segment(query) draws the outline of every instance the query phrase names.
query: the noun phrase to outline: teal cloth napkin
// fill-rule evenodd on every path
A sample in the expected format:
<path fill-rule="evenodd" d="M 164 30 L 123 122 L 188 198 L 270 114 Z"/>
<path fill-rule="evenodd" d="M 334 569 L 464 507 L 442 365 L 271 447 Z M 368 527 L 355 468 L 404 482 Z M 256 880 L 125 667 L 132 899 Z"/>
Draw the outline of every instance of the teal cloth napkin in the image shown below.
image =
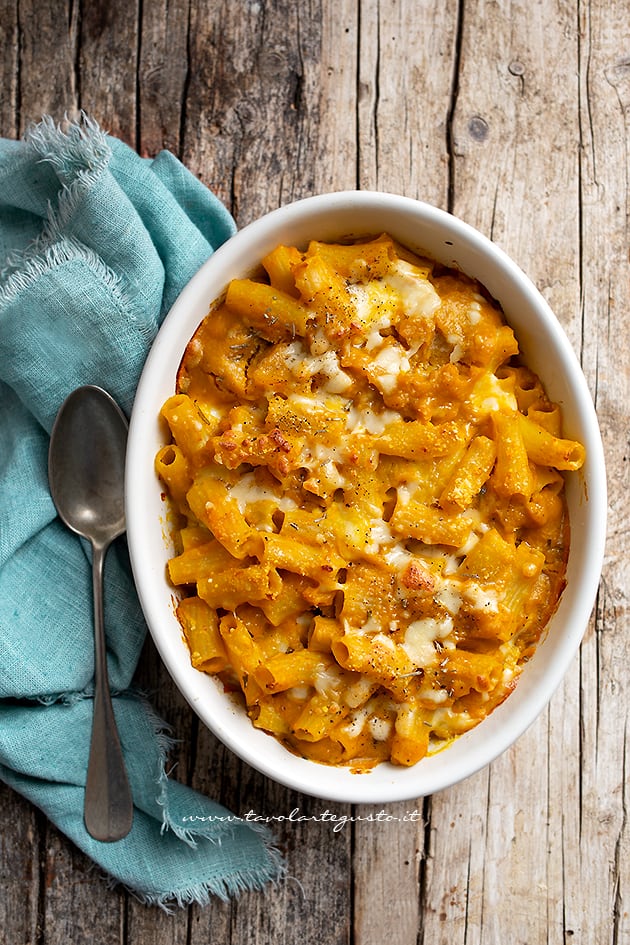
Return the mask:
<path fill-rule="evenodd" d="M 225 897 L 243 888 L 256 888 L 282 875 L 283 865 L 270 837 L 229 814 L 225 809 L 165 775 L 168 734 L 146 700 L 131 687 L 146 631 L 130 575 L 124 539 L 112 545 L 105 569 L 105 607 L 110 683 L 135 806 L 133 827 L 127 838 L 111 844 L 94 841 L 85 830 L 82 813 L 92 714 L 93 670 L 93 630 L 89 550 L 57 518 L 46 481 L 49 433 L 60 404 L 75 387 L 89 383 L 107 388 L 128 415 L 147 351 L 166 312 L 196 270 L 236 229 L 223 205 L 167 151 L 146 160 L 85 117 L 62 128 L 47 118 L 28 132 L 23 141 L 0 140 L 0 777 L 42 809 L 54 824 L 111 876 L 150 904 L 205 902 L 214 894 Z"/>

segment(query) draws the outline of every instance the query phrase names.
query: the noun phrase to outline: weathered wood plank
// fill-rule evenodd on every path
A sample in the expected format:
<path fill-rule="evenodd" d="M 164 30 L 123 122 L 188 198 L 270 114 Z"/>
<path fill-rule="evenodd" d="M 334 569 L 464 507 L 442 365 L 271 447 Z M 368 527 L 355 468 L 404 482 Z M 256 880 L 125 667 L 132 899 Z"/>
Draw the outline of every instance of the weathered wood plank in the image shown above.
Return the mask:
<path fill-rule="evenodd" d="M 489 783 L 490 771 L 486 769 L 464 782 L 433 796 L 430 801 L 430 836 L 423 873 L 421 929 L 420 942 L 438 945 L 479 945 L 479 917 L 484 891 L 484 868 L 487 834 Z"/>
<path fill-rule="evenodd" d="M 360 7 L 359 55 L 356 100 L 358 128 L 358 181 L 361 188 L 400 193 L 446 207 L 449 198 L 448 119 L 451 107 L 451 86 L 457 29 L 457 4 L 418 5 L 364 1 Z M 408 823 L 403 819 L 410 810 L 422 814 L 425 804 L 421 801 L 384 806 L 385 815 L 394 819 L 380 824 L 358 819 L 354 832 L 353 876 L 354 880 L 354 930 L 356 945 L 375 945 L 386 941 L 403 945 L 415 944 L 421 922 L 419 878 L 421 860 L 424 856 L 425 826 L 423 821 Z M 356 811 L 357 817 L 369 817 L 370 808 L 361 805 Z"/>
<path fill-rule="evenodd" d="M 174 742 L 168 756 L 167 769 L 171 778 L 186 783 L 190 783 L 192 760 L 196 750 L 196 736 L 197 728 L 188 705 L 175 687 L 159 657 L 151 639 L 147 638 L 141 656 L 134 683 L 142 691 L 146 693 L 158 716 L 164 721 Z M 123 943 L 140 942 L 147 945 L 187 945 L 188 917 L 186 909 L 178 909 L 170 914 L 157 907 L 147 907 L 132 896 L 127 896 L 125 906 L 125 923 Z"/>
<path fill-rule="evenodd" d="M 224 805 L 232 813 L 245 816 L 248 812 L 242 807 L 237 807 L 241 781 L 246 779 L 241 776 L 242 765 L 232 754 L 205 726 L 198 724 L 195 736 L 195 755 L 190 758 L 192 774 L 191 786 Z M 214 901 L 208 908 L 195 906 L 190 909 L 189 922 L 189 945 L 203 945 L 203 943 L 216 941 L 228 944 L 232 941 L 232 918 L 234 906 L 232 902 Z"/>
<path fill-rule="evenodd" d="M 580 6 L 580 24 L 581 230 L 581 268 L 583 339 L 582 361 L 596 400 L 608 463 L 609 511 L 608 545 L 594 627 L 583 645 L 581 673 L 582 755 L 579 834 L 572 854 L 579 868 L 568 871 L 566 879 L 567 913 L 573 926 L 592 939 L 616 945 L 630 938 L 629 886 L 630 838 L 628 823 L 628 721 L 629 691 L 625 657 L 629 644 L 628 498 L 628 405 L 630 393 L 630 369 L 625 349 L 630 317 L 630 273 L 628 221 L 628 146 L 630 142 L 630 32 L 627 9 L 622 4 L 589 2 Z"/>
<path fill-rule="evenodd" d="M 193 786 L 224 804 L 231 811 L 268 828 L 286 861 L 288 878 L 277 885 L 268 886 L 263 893 L 243 893 L 231 903 L 214 902 L 209 908 L 191 910 L 191 945 L 217 941 L 238 945 L 249 945 L 261 941 L 292 943 L 292 923 L 296 914 L 301 916 L 301 932 L 307 941 L 324 941 L 333 945 L 345 945 L 349 943 L 351 827 L 334 830 L 341 817 L 350 817 L 349 806 L 329 803 L 301 795 L 265 779 L 250 767 L 238 761 L 204 727 L 200 727 Z M 320 906 L 325 897 L 331 906 L 323 911 Z"/>
<path fill-rule="evenodd" d="M 188 34 L 190 10 L 188 0 L 163 0 L 142 5 L 139 48 L 137 106 L 139 119 L 138 140 L 138 150 L 144 156 L 155 156 L 161 149 L 167 149 L 180 157 L 182 116 L 186 98 L 186 87 L 188 79 Z"/>
<path fill-rule="evenodd" d="M 540 289 L 575 341 L 574 325 L 579 323 L 579 287 L 577 278 L 579 129 L 577 107 L 577 26 L 573 4 L 555 0 L 537 5 L 534 16 L 529 4 L 485 0 L 464 7 L 461 57 L 456 108 L 453 118 L 454 174 L 454 210 L 499 243 L 525 270 Z"/>
<path fill-rule="evenodd" d="M 46 888 L 41 886 L 40 865 L 40 825 L 43 819 L 29 803 L 0 781 L 0 930 L 11 930 L 11 945 L 35 945 L 40 931 L 40 906 L 44 901 Z"/>
<path fill-rule="evenodd" d="M 448 131 L 458 18 L 457 3 L 432 4 L 424 2 L 420 4 L 401 3 L 391 0 L 385 3 L 361 2 L 361 19 L 358 98 L 359 132 L 359 186 L 363 189 L 374 189 L 403 194 L 446 208 L 449 190 Z"/>
<path fill-rule="evenodd" d="M 97 120 L 107 132 L 120 138 L 133 147 L 137 147 L 138 104 L 137 99 L 139 26 L 139 6 L 137 2 L 127 3 L 111 3 L 106 0 L 94 0 L 81 6 L 80 41 L 78 61 L 79 79 L 79 106 Z"/>
<path fill-rule="evenodd" d="M 574 340 L 579 340 L 578 167 L 579 130 L 576 97 L 578 41 L 574 11 L 567 4 L 550 2 L 533 8 L 517 3 L 484 2 L 464 5 L 456 102 L 452 126 L 453 158 L 452 209 L 500 243 L 532 277 L 556 311 Z M 563 699 L 554 701 L 554 720 L 562 722 L 564 741 L 553 741 L 547 711 L 511 750 L 471 781 L 433 799 L 434 844 L 427 867 L 427 903 L 423 941 L 459 941 L 469 943 L 564 941 L 562 905 L 565 862 L 558 857 L 566 824 L 576 827 L 571 803 L 576 793 L 556 794 L 560 782 L 577 783 L 580 762 L 577 713 L 563 714 Z M 564 692 L 570 706 L 577 707 L 577 676 L 573 674 Z M 462 819 L 456 817 L 460 807 L 467 813 Z"/>
<path fill-rule="evenodd" d="M 79 41 L 78 32 L 78 7 L 63 0 L 56 0 L 43 6 L 30 0 L 19 0 L 18 15 L 19 84 L 16 103 L 16 130 L 20 136 L 30 123 L 39 121 L 44 114 L 50 114 L 60 121 L 65 113 L 74 114 L 79 106 L 78 76 L 75 66 Z"/>
<path fill-rule="evenodd" d="M 6 941 L 19 941 L 20 923 L 17 918 L 21 906 L 23 910 L 23 941 L 52 943 L 95 936 L 101 940 L 118 941 L 121 935 L 124 895 L 109 891 L 92 863 L 39 815 L 18 798 L 12 797 L 7 804 L 6 813 L 22 810 L 22 817 L 16 819 L 11 829 L 16 846 L 7 867 L 17 867 L 12 888 L 7 889 L 6 908 L 15 915 Z M 66 113 L 74 115 L 79 105 L 79 80 L 76 65 L 79 41 L 78 6 L 61 0 L 42 6 L 24 0 L 17 5 L 17 34 L 13 36 L 17 58 L 12 129 L 20 135 L 29 124 L 48 114 L 60 121 Z M 27 875 L 22 868 L 28 861 L 31 872 Z"/>
<path fill-rule="evenodd" d="M 355 808 L 353 872 L 354 876 L 354 945 L 374 945 L 385 942 L 395 945 L 412 945 L 416 942 L 420 920 L 419 883 L 420 864 L 424 854 L 424 837 L 423 801 L 400 802 L 381 806 L 359 805 Z"/>
<path fill-rule="evenodd" d="M 4 52 L 0 64 L 0 87 L 2 91 L 0 98 L 0 126 L 4 137 L 19 137 L 19 87 L 20 73 L 18 7 L 18 0 L 0 0 L 0 48 Z"/>
<path fill-rule="evenodd" d="M 278 3 L 272 5 L 252 4 L 237 9 L 231 4 L 192 7 L 190 75 L 183 146 L 186 161 L 228 203 L 241 225 L 285 202 L 317 190 L 316 175 L 331 176 L 327 149 L 317 137 L 322 127 L 317 118 L 336 101 L 333 83 L 352 80 L 351 69 L 344 70 L 343 55 L 352 56 L 352 36 L 341 49 L 323 37 L 352 12 L 329 8 L 322 24 L 319 5 Z M 319 820 L 325 806 L 348 815 L 348 805 L 326 805 L 272 783 L 233 757 L 201 728 L 193 784 L 244 816 L 250 811 L 268 823 L 287 859 L 288 880 L 263 894 L 245 893 L 230 905 L 192 910 L 191 941 L 225 940 L 239 945 L 259 941 L 293 942 L 294 916 L 300 916 L 301 933 L 308 940 L 347 944 L 350 934 L 350 829 L 338 834 Z M 345 128 L 345 121 L 336 125 L 332 120 L 326 129 Z M 326 911 L 320 908 L 325 898 L 330 903 Z"/>
<path fill-rule="evenodd" d="M 189 45 L 190 55 L 183 148 L 185 162 L 233 211 L 241 226 L 283 202 L 293 194 L 296 183 L 305 177 L 299 153 L 301 101 L 304 70 L 317 54 L 319 37 L 317 21 L 313 19 L 308 4 L 298 7 L 290 2 L 276 3 L 269 10 L 261 3 L 207 5 L 202 2 L 192 7 Z"/>
<path fill-rule="evenodd" d="M 309 82 L 305 84 L 305 100 L 308 110 L 302 133 L 299 160 L 293 176 L 308 183 L 297 192 L 295 196 L 358 188 L 357 125 L 357 78 L 360 53 L 358 4 L 353 0 L 341 0 L 336 4 L 323 0 L 319 5 L 314 4 L 313 17 L 321 17 L 321 40 L 314 53 L 310 69 L 306 73 Z"/>
<path fill-rule="evenodd" d="M 43 941 L 48 945 L 66 945 L 70 941 L 92 941 L 97 935 L 99 941 L 115 943 L 122 940 L 124 926 L 125 894 L 119 890 L 110 890 L 103 877 L 92 861 L 67 840 L 54 826 L 48 825 L 45 834 L 46 845 L 41 882 L 45 884 L 45 898 L 40 910 Z"/>

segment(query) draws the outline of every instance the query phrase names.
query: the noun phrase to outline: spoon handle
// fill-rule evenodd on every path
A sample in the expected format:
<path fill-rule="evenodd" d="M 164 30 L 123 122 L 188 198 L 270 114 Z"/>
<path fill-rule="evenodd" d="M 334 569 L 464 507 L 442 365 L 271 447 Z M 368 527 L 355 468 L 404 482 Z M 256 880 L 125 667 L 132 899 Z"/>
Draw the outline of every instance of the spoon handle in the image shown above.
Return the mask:
<path fill-rule="evenodd" d="M 93 556 L 92 572 L 94 608 L 95 658 L 95 687 L 92 732 L 84 804 L 84 820 L 86 828 L 94 839 L 108 842 L 122 839 L 131 829 L 133 813 L 133 802 L 113 710 L 108 680 L 103 613 L 103 565 L 108 545 L 92 542 Z"/>

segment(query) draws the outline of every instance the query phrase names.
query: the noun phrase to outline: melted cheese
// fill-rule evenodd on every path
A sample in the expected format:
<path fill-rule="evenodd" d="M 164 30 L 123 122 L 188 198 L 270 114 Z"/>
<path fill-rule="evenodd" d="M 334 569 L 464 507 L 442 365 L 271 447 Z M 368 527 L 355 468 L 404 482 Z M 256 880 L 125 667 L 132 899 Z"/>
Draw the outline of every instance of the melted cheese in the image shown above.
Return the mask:
<path fill-rule="evenodd" d="M 440 658 L 435 646 L 435 641 L 442 642 L 453 632 L 453 621 L 450 617 L 440 620 L 430 617 L 417 620 L 410 624 L 405 633 L 403 647 L 410 660 L 419 668 L 425 669 L 437 665 Z"/>
<path fill-rule="evenodd" d="M 379 633 L 382 629 L 381 622 L 377 618 L 372 615 L 370 615 L 367 621 L 360 627 L 361 632 L 368 634 L 374 634 Z M 347 626 L 345 630 L 349 629 Z"/>
<path fill-rule="evenodd" d="M 482 416 L 495 412 L 504 411 L 511 414 L 519 409 L 514 392 L 509 389 L 509 382 L 501 380 L 491 373 L 486 373 L 480 379 L 475 386 L 471 395 L 471 403 L 477 414 Z"/>
<path fill-rule="evenodd" d="M 480 302 L 476 299 L 470 304 L 468 311 L 468 317 L 472 326 L 476 325 L 480 322 L 482 314 Z"/>
<path fill-rule="evenodd" d="M 434 314 L 441 304 L 440 297 L 433 286 L 416 267 L 403 260 L 398 260 L 395 266 L 395 271 L 384 278 L 385 282 L 396 292 L 402 303 L 405 313 L 413 317 L 428 318 Z"/>
<path fill-rule="evenodd" d="M 288 496 L 279 494 L 271 489 L 259 486 L 256 481 L 254 473 L 246 473 L 238 481 L 229 487 L 229 495 L 237 501 L 239 510 L 243 515 L 246 511 L 248 506 L 261 501 L 270 501 L 281 510 L 286 512 L 297 508 L 295 501 Z"/>
<path fill-rule="evenodd" d="M 394 539 L 388 524 L 381 520 L 375 520 L 370 527 L 370 542 L 367 548 L 369 553 L 374 554 L 379 553 L 382 547 L 392 543 Z"/>
<path fill-rule="evenodd" d="M 352 434 L 357 434 L 366 433 L 377 436 L 385 432 L 388 426 L 394 422 L 399 416 L 397 412 L 386 409 L 378 412 L 369 407 L 358 408 L 353 406 L 348 412 L 346 426 L 347 431 Z"/>
<path fill-rule="evenodd" d="M 364 706 L 357 709 L 351 714 L 350 719 L 343 727 L 347 735 L 352 738 L 356 738 L 360 736 L 367 721 L 370 715 L 369 703 Z"/>
<path fill-rule="evenodd" d="M 438 705 L 448 701 L 449 696 L 446 689 L 433 689 L 426 687 L 424 687 L 419 690 L 418 697 L 424 701 Z"/>
<path fill-rule="evenodd" d="M 498 613 L 499 609 L 499 600 L 496 592 L 488 588 L 483 588 L 478 584 L 474 582 L 469 582 L 463 589 L 462 594 L 463 598 L 470 604 L 473 610 L 484 611 L 490 613 Z"/>
<path fill-rule="evenodd" d="M 368 677 L 362 675 L 358 679 L 346 686 L 343 694 L 344 702 L 353 709 L 364 704 L 369 698 L 374 688 Z"/>
<path fill-rule="evenodd" d="M 444 579 L 439 582 L 439 585 L 434 595 L 434 599 L 440 604 L 453 616 L 458 613 L 463 603 L 461 584 L 462 583 Z"/>
<path fill-rule="evenodd" d="M 398 345 L 386 345 L 375 356 L 373 363 L 376 373 L 374 381 L 377 387 L 384 393 L 391 393 L 397 386 L 399 375 L 406 373 L 410 370 L 410 364 L 404 349 Z"/>
<path fill-rule="evenodd" d="M 375 716 L 368 719 L 368 726 L 371 736 L 377 741 L 385 741 L 391 733 L 392 727 L 391 720 Z"/>
<path fill-rule="evenodd" d="M 286 346 L 286 364 L 294 375 L 301 380 L 306 380 L 322 374 L 328 379 L 322 386 L 323 391 L 335 394 L 341 393 L 349 388 L 353 383 L 352 379 L 346 372 L 342 370 L 336 352 L 327 347 L 316 355 L 307 353 L 306 349 L 301 340 L 296 340 Z"/>
<path fill-rule="evenodd" d="M 407 566 L 413 557 L 402 542 L 397 542 L 385 552 L 384 557 L 388 565 L 399 572 L 403 571 Z"/>
<path fill-rule="evenodd" d="M 343 684 L 339 668 L 335 666 L 326 666 L 322 663 L 316 675 L 314 682 L 314 688 L 319 694 L 332 699 L 337 699 L 343 688 Z"/>
<path fill-rule="evenodd" d="M 347 288 L 355 306 L 356 320 L 366 334 L 375 330 L 380 331 L 390 327 L 397 308 L 396 300 L 391 290 L 386 283 L 375 280 L 365 284 L 349 284 Z"/>

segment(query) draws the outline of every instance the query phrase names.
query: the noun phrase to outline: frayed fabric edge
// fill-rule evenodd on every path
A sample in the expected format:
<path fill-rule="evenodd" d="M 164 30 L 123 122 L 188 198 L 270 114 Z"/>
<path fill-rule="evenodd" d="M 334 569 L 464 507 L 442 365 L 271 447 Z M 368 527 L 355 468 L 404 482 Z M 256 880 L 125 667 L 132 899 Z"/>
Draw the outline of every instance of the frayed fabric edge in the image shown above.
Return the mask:
<path fill-rule="evenodd" d="M 144 694 L 136 692 L 135 696 L 142 701 L 148 720 L 156 739 L 158 750 L 158 769 L 155 780 L 158 791 L 155 801 L 162 813 L 161 832 L 171 831 L 178 839 L 185 843 L 192 849 L 196 848 L 198 838 L 220 845 L 223 839 L 232 838 L 235 827 L 245 825 L 242 818 L 229 812 L 227 817 L 212 819 L 200 820 L 194 829 L 185 827 L 175 821 L 170 815 L 168 794 L 170 781 L 166 768 L 168 752 L 178 743 L 170 734 L 171 729 L 160 717 Z M 265 825 L 247 824 L 248 829 L 259 835 L 266 845 L 273 845 L 273 837 Z"/>
<path fill-rule="evenodd" d="M 228 812 L 228 817 L 220 819 L 220 831 L 210 825 L 217 822 L 208 820 L 205 830 L 202 822 L 194 829 L 182 827 L 171 818 L 168 807 L 168 791 L 169 779 L 166 770 L 166 755 L 173 742 L 161 727 L 165 725 L 149 703 L 146 704 L 149 721 L 155 726 L 154 730 L 160 749 L 160 768 L 156 782 L 160 791 L 155 800 L 162 811 L 162 832 L 170 830 L 181 840 L 194 849 L 197 845 L 197 837 L 220 845 L 222 840 L 232 838 L 236 827 L 243 827 L 258 836 L 271 859 L 277 861 L 274 873 L 283 865 L 283 859 L 276 847 L 273 833 L 263 824 L 246 822 L 242 817 Z"/>
<path fill-rule="evenodd" d="M 225 901 L 245 891 L 259 891 L 270 882 L 279 883 L 287 876 L 287 865 L 275 843 L 275 839 L 267 827 L 257 824 L 249 824 L 245 826 L 260 838 L 267 860 L 266 864 L 260 864 L 254 869 L 242 869 L 238 872 L 224 877 L 205 880 L 168 893 L 158 894 L 143 892 L 124 883 L 130 894 L 144 905 L 155 906 L 170 914 L 177 908 L 182 908 L 194 904 L 207 907 L 213 896 Z M 158 743 L 160 768 L 156 782 L 160 790 L 156 801 L 162 810 L 162 831 L 169 830 L 193 849 L 197 846 L 196 837 L 219 844 L 233 834 L 235 824 L 244 825 L 243 819 L 233 814 L 233 819 L 226 827 L 224 821 L 221 834 L 217 835 L 201 829 L 194 831 L 181 827 L 171 819 L 168 809 L 168 776 L 166 772 L 166 755 L 174 741 L 169 735 L 170 729 L 140 692 L 134 694 L 144 702 L 148 719 Z"/>
<path fill-rule="evenodd" d="M 25 145 L 33 149 L 41 160 L 64 172 L 67 182 L 60 180 L 56 208 L 49 202 L 47 219 L 43 222 L 41 232 L 26 248 L 9 256 L 0 272 L 0 277 L 5 283 L 0 289 L 0 304 L 8 304 L 22 291 L 47 272 L 75 259 L 82 259 L 111 292 L 116 303 L 125 311 L 131 308 L 122 291 L 120 279 L 93 250 L 71 237 L 64 235 L 64 229 L 74 213 L 82 196 L 93 187 L 109 165 L 112 152 L 105 133 L 93 119 L 82 112 L 79 120 L 66 123 L 66 130 L 45 115 L 39 123 L 29 126 L 24 136 Z"/>
<path fill-rule="evenodd" d="M 183 828 L 171 820 L 168 810 L 168 776 L 166 772 L 167 753 L 177 742 L 170 736 L 171 728 L 156 712 L 143 691 L 130 689 L 111 694 L 136 699 L 141 703 L 157 743 L 158 753 L 158 772 L 155 780 L 160 792 L 155 800 L 162 811 L 162 830 L 170 830 L 181 840 L 193 849 L 197 846 L 196 838 L 220 844 L 232 836 L 237 825 L 253 832 L 261 841 L 261 855 L 255 867 L 243 868 L 222 877 L 215 877 L 190 884 L 182 888 L 161 893 L 144 891 L 102 869 L 103 881 L 111 888 L 123 888 L 139 902 L 148 906 L 156 906 L 171 915 L 177 908 L 184 908 L 194 904 L 204 907 L 210 903 L 213 897 L 225 901 L 245 891 L 259 891 L 269 883 L 279 884 L 287 877 L 287 865 L 271 831 L 264 825 L 247 823 L 235 814 L 230 819 L 221 821 L 221 833 L 212 835 L 209 826 L 205 831 L 202 825 L 194 831 Z M 93 690 L 87 689 L 80 692 L 57 693 L 39 697 L 36 701 L 48 706 L 56 703 L 71 704 L 93 697 Z"/>
<path fill-rule="evenodd" d="M 171 892 L 161 894 L 144 892 L 125 883 L 120 883 L 107 873 L 104 878 L 110 889 L 121 886 L 136 900 L 146 906 L 156 906 L 168 914 L 173 914 L 177 908 L 185 908 L 192 905 L 208 906 L 214 897 L 224 902 L 245 892 L 258 892 L 270 883 L 277 885 L 287 878 L 287 867 L 279 850 L 272 846 L 267 846 L 268 864 L 263 868 L 241 870 L 237 873 L 220 878 L 215 878 L 201 881 Z"/>
<path fill-rule="evenodd" d="M 24 141 L 32 146 L 42 158 L 57 168 L 62 170 L 68 167 L 69 162 L 74 164 L 78 170 L 101 170 L 109 161 L 111 153 L 106 134 L 95 119 L 91 118 L 85 111 L 81 110 L 77 119 L 70 119 L 66 113 L 63 123 L 56 123 L 50 115 L 44 115 L 40 121 L 29 125 L 24 135 Z"/>
<path fill-rule="evenodd" d="M 26 290 L 42 276 L 70 262 L 83 261 L 110 293 L 114 301 L 121 311 L 126 311 L 131 307 L 122 290 L 121 281 L 113 270 L 109 268 L 95 252 L 85 245 L 72 238 L 58 234 L 42 233 L 27 249 L 7 258 L 6 265 L 0 276 L 5 282 L 0 288 L 0 305 L 9 305 L 22 292 Z"/>
<path fill-rule="evenodd" d="M 112 699 L 119 697 L 132 699 L 142 704 L 147 713 L 149 721 L 161 749 L 168 751 L 177 744 L 177 740 L 168 736 L 172 730 L 170 725 L 159 717 L 151 705 L 145 690 L 134 687 L 122 689 L 111 687 L 110 692 Z M 47 706 L 56 704 L 73 705 L 85 699 L 94 699 L 94 685 L 88 685 L 84 689 L 63 691 L 41 694 L 25 700 L 32 701 Z"/>
<path fill-rule="evenodd" d="M 49 217 L 42 232 L 42 237 L 52 239 L 59 235 L 74 213 L 79 199 L 94 186 L 110 163 L 112 152 L 105 133 L 100 128 L 97 122 L 82 111 L 78 121 L 67 121 L 65 130 L 49 116 L 44 116 L 38 124 L 30 126 L 24 136 L 25 143 L 34 149 L 42 161 L 48 163 L 62 175 L 57 201 L 57 210 L 49 209 Z"/>
<path fill-rule="evenodd" d="M 147 716 L 148 722 L 156 741 L 161 768 L 166 778 L 165 768 L 166 758 L 169 752 L 178 745 L 178 740 L 171 735 L 172 727 L 158 715 L 149 701 L 145 691 L 137 688 L 131 688 L 122 690 L 111 688 L 111 696 L 114 701 L 118 698 L 134 700 L 141 705 Z M 70 707 L 84 700 L 90 700 L 94 698 L 94 687 L 90 686 L 83 690 L 43 694 L 36 697 L 31 701 L 44 706 L 62 705 Z"/>

